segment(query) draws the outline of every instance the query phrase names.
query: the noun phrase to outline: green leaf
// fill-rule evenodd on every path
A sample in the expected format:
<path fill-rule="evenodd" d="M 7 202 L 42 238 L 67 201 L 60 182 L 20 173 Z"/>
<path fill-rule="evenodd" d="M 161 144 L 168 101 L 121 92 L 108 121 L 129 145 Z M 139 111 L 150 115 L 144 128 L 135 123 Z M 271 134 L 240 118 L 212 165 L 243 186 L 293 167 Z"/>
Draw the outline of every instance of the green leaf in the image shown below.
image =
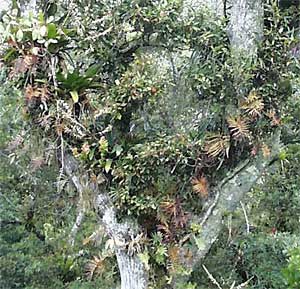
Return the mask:
<path fill-rule="evenodd" d="M 3 57 L 3 60 L 6 61 L 10 61 L 16 58 L 16 49 L 12 48 L 10 48 Z"/>
<path fill-rule="evenodd" d="M 44 14 L 40 12 L 38 15 L 38 19 L 40 23 L 44 23 L 45 21 Z"/>
<path fill-rule="evenodd" d="M 70 93 L 72 97 L 74 103 L 78 103 L 79 99 L 79 96 L 77 91 L 70 91 Z"/>
<path fill-rule="evenodd" d="M 106 161 L 105 168 L 105 172 L 108 173 L 110 171 L 112 163 L 112 160 L 111 159 L 107 159 Z"/>
<path fill-rule="evenodd" d="M 39 39 L 40 35 L 40 33 L 38 29 L 33 29 L 32 32 L 32 40 L 34 41 L 38 39 Z"/>
<path fill-rule="evenodd" d="M 144 265 L 146 270 L 149 270 L 150 269 L 149 262 L 150 257 L 147 251 L 143 252 L 145 253 L 139 253 L 138 256 L 141 261 Z"/>
<path fill-rule="evenodd" d="M 100 70 L 100 66 L 95 64 L 95 65 L 90 66 L 86 71 L 84 76 L 87 78 L 91 78 L 95 76 L 98 72 Z"/>
<path fill-rule="evenodd" d="M 116 145 L 114 148 L 114 150 L 116 154 L 116 156 L 118 156 L 122 153 L 123 149 L 121 145 Z"/>
<path fill-rule="evenodd" d="M 48 37 L 50 39 L 52 39 L 56 38 L 57 34 L 57 29 L 55 24 L 53 23 L 51 23 L 47 25 Z"/>
<path fill-rule="evenodd" d="M 91 149 L 93 150 L 90 150 L 89 155 L 89 159 L 90 161 L 93 160 L 95 152 L 95 149 Z"/>

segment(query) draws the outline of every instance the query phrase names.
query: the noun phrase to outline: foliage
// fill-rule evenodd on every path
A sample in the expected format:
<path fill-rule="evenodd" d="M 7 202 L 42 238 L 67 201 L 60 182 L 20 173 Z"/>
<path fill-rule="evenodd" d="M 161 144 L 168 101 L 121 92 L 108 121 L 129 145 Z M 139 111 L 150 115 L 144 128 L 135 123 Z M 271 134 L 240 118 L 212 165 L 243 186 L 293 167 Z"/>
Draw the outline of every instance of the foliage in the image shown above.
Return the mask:
<path fill-rule="evenodd" d="M 37 171 L 37 176 L 31 171 L 24 174 L 28 178 L 33 174 L 35 182 L 25 182 L 28 190 L 25 195 L 16 185 L 16 201 L 28 215 L 30 211 L 30 197 L 34 194 L 34 216 L 27 218 L 27 233 L 22 242 L 13 242 L 13 250 L 9 250 L 4 239 L 4 246 L 7 253 L 3 259 L 5 269 L 7 262 L 18 262 L 16 276 L 29 272 L 32 287 L 40 285 L 47 270 L 51 272 L 51 279 L 57 280 L 56 288 L 66 283 L 72 288 L 97 284 L 96 275 L 107 274 L 112 283 L 115 277 L 114 269 L 106 270 L 106 262 L 113 268 L 113 259 L 104 252 L 94 252 L 95 248 L 88 251 L 84 259 L 75 254 L 62 239 L 68 234 L 65 224 L 71 224 L 69 212 L 74 214 L 76 199 L 67 188 L 67 181 L 63 177 L 64 154 L 72 152 L 94 182 L 103 185 L 113 199 L 120 218 L 132 216 L 137 218 L 144 231 L 136 247 L 145 249 L 137 252 L 152 273 L 155 286 L 163 288 L 176 274 L 187 275 L 191 273 L 179 263 L 178 253 L 182 242 L 195 242 L 201 246 L 196 234 L 202 229 L 189 225 L 190 214 L 202 212 L 203 203 L 210 193 L 209 188 L 214 186 L 240 161 L 259 154 L 267 158 L 271 152 L 265 140 L 278 128 L 283 131 L 283 141 L 288 142 L 289 137 L 299 130 L 298 110 L 293 106 L 292 80 L 298 71 L 291 48 L 297 45 L 293 24 L 298 12 L 283 12 L 275 5 L 266 5 L 265 29 L 257 60 L 242 61 L 239 67 L 231 53 L 225 19 L 210 22 L 203 13 L 184 15 L 182 1 L 145 1 L 135 0 L 115 3 L 94 1 L 73 1 L 71 7 L 57 6 L 61 13 L 50 15 L 49 9 L 35 16 L 20 17 L 16 14 L 5 15 L 0 26 L 1 38 L 3 45 L 2 62 L 5 67 L 3 82 L 17 91 L 14 98 L 4 105 L 10 109 L 18 104 L 22 109 L 16 127 L 25 130 L 20 136 L 4 136 L 4 141 L 11 140 L 10 147 L 13 166 L 20 163 L 22 172 L 27 169 L 26 160 L 30 155 L 22 143 L 27 144 L 32 152 L 39 153 L 31 164 L 32 169 Z M 241 268 L 247 277 L 254 276 L 254 286 L 269 286 L 282 289 L 283 281 L 278 272 L 284 262 L 283 245 L 279 239 L 276 249 L 272 247 L 272 236 L 246 238 L 239 244 Z M 31 247 L 23 261 L 17 258 L 14 250 L 20 245 L 29 244 L 34 236 L 42 242 L 36 256 L 46 256 L 32 263 L 29 256 L 35 256 Z M 44 178 L 52 179 L 38 170 L 47 163 L 60 172 L 57 192 L 51 188 L 51 183 L 44 183 Z M 292 185 L 287 182 L 273 184 L 280 192 L 270 198 L 275 202 L 281 202 L 280 196 L 285 189 L 293 195 Z M 155 51 L 163 55 L 171 55 L 170 63 L 158 63 L 155 59 Z M 264 260 L 268 248 L 277 259 L 274 263 Z M 16 277 L 17 286 L 25 286 L 28 280 Z M 87 263 L 87 282 L 83 281 L 83 263 Z M 5 270 L 5 282 L 11 282 L 14 276 Z M 186 99 L 190 100 L 187 106 L 173 104 Z M 265 275 L 274 264 L 274 276 Z M 273 224 L 286 231 L 288 220 L 284 225 Z M 278 158 L 286 165 L 283 151 Z M 40 209 L 44 201 L 51 209 Z M 188 128 L 182 128 L 186 122 L 192 122 Z M 13 185 L 8 183 L 7 196 Z M 59 154 L 58 163 L 52 157 Z M 59 201 L 52 201 L 56 193 Z M 261 254 L 253 254 L 259 247 Z M 17 174 L 12 174 L 12 179 L 16 179 Z M 23 199 L 28 200 L 27 208 Z M 174 64 L 174 57 L 179 60 Z"/>
<path fill-rule="evenodd" d="M 288 266 L 283 270 L 283 274 L 287 282 L 289 287 L 288 286 L 289 289 L 298 288 L 300 284 L 299 266 L 300 258 L 299 247 L 297 248 L 292 249 L 289 254 Z"/>

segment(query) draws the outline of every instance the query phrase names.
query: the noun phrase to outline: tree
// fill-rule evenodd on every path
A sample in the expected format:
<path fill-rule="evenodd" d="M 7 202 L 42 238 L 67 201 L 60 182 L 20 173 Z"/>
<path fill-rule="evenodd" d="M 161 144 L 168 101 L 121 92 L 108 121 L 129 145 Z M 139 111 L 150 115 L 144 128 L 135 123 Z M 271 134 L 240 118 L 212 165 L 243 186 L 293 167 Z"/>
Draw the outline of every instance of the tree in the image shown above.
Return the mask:
<path fill-rule="evenodd" d="M 295 26 L 296 12 L 282 11 L 275 1 L 263 6 L 262 1 L 234 1 L 230 9 L 219 0 L 193 6 L 187 1 L 136 1 L 112 2 L 76 1 L 69 4 L 74 6 L 43 5 L 43 13 L 22 18 L 7 15 L 3 17 L 3 37 L 7 47 L 3 56 L 4 65 L 9 68 L 9 82 L 14 81 L 24 94 L 25 115 L 29 126 L 43 130 L 43 140 L 55 144 L 57 157 L 60 163 L 60 177 L 65 173 L 78 191 L 78 214 L 70 234 L 70 247 L 74 244 L 77 233 L 88 209 L 84 199 L 88 198 L 93 205 L 109 239 L 108 244 L 115 252 L 120 273 L 122 289 L 155 287 L 194 288 L 188 281 L 188 276 L 207 254 L 220 232 L 224 215 L 235 210 L 244 196 L 271 165 L 281 156 L 285 145 L 296 138 L 300 128 L 293 117 L 293 108 L 290 104 L 293 94 L 291 82 L 296 71 L 295 50 Z"/>

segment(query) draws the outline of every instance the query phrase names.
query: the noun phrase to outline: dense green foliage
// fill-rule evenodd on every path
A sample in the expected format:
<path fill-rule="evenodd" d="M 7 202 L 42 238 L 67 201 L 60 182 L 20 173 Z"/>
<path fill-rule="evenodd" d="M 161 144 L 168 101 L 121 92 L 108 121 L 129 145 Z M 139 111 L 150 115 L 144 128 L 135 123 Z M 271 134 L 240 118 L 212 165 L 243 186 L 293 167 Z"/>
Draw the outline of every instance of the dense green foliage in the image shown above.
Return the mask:
<path fill-rule="evenodd" d="M 174 274 L 189 274 L 178 260 L 178 248 L 183 240 L 201 246 L 201 241 L 196 237 L 202 229 L 188 222 L 190 214 L 201 213 L 202 205 L 212 192 L 210 188 L 218 183 L 239 161 L 258 155 L 266 159 L 270 154 L 269 136 L 280 128 L 284 144 L 296 142 L 299 131 L 299 96 L 295 95 L 294 86 L 298 72 L 296 57 L 297 42 L 295 29 L 298 12 L 294 10 L 283 11 L 275 5 L 265 5 L 264 39 L 258 49 L 258 59 L 237 59 L 233 56 L 226 30 L 227 19 L 210 20 L 206 12 L 195 14 L 183 10 L 181 1 L 136 1 L 123 1 L 115 6 L 97 1 L 75 1 L 70 8 L 55 4 L 45 7 L 43 13 L 21 18 L 16 14 L 4 15 L 0 28 L 3 45 L 2 61 L 1 122 L 1 196 L 5 201 L 2 206 L 1 221 L 0 264 L 2 288 L 107 288 L 112 287 L 118 278 L 114 257 L 110 251 L 110 241 L 105 237 L 95 244 L 87 237 L 95 231 L 97 221 L 93 211 L 89 209 L 87 221 L 77 237 L 75 247 L 68 246 L 67 237 L 76 214 L 77 196 L 63 173 L 64 154 L 71 152 L 94 182 L 104 187 L 109 193 L 118 209 L 119 218 L 136 217 L 144 232 L 136 252 L 149 267 L 154 288 L 165 288 Z M 251 289 L 284 288 L 288 282 L 292 288 L 297 284 L 297 250 L 291 252 L 289 266 L 287 260 L 289 249 L 296 246 L 294 234 L 298 234 L 299 177 L 295 161 L 299 158 L 299 146 L 291 145 L 278 156 L 278 168 L 264 179 L 264 188 L 258 187 L 250 194 L 248 207 L 257 232 L 245 235 L 243 213 L 237 213 L 230 236 L 224 228 L 224 234 L 205 262 L 214 276 L 230 287 L 233 281 L 244 282 L 251 277 Z M 201 287 L 212 284 L 201 270 L 193 274 L 193 282 Z M 94 192 L 85 192 L 86 207 L 90 208 Z M 223 267 L 225 261 L 229 269 Z"/>

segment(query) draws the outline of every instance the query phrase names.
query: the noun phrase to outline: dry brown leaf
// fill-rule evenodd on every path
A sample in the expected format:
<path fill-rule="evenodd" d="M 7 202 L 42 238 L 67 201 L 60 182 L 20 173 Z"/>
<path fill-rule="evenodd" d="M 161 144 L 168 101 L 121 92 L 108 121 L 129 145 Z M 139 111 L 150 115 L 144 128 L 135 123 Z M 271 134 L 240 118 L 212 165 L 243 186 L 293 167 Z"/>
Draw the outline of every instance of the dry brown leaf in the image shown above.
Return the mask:
<path fill-rule="evenodd" d="M 177 264 L 179 261 L 179 254 L 180 250 L 179 250 L 178 246 L 172 246 L 168 249 L 168 253 L 170 261 L 174 264 Z"/>
<path fill-rule="evenodd" d="M 271 120 L 271 125 L 273 126 L 277 126 L 281 125 L 281 118 L 278 116 L 274 110 L 272 110 L 266 113 L 267 117 L 269 117 Z"/>
<path fill-rule="evenodd" d="M 24 140 L 22 136 L 21 135 L 17 135 L 14 139 L 10 141 L 7 147 L 8 152 L 9 151 L 12 151 L 19 147 L 22 144 Z"/>
<path fill-rule="evenodd" d="M 31 167 L 33 171 L 35 171 L 42 167 L 45 163 L 45 161 L 43 157 L 44 156 L 38 156 L 40 157 L 33 158 L 31 161 Z"/>

